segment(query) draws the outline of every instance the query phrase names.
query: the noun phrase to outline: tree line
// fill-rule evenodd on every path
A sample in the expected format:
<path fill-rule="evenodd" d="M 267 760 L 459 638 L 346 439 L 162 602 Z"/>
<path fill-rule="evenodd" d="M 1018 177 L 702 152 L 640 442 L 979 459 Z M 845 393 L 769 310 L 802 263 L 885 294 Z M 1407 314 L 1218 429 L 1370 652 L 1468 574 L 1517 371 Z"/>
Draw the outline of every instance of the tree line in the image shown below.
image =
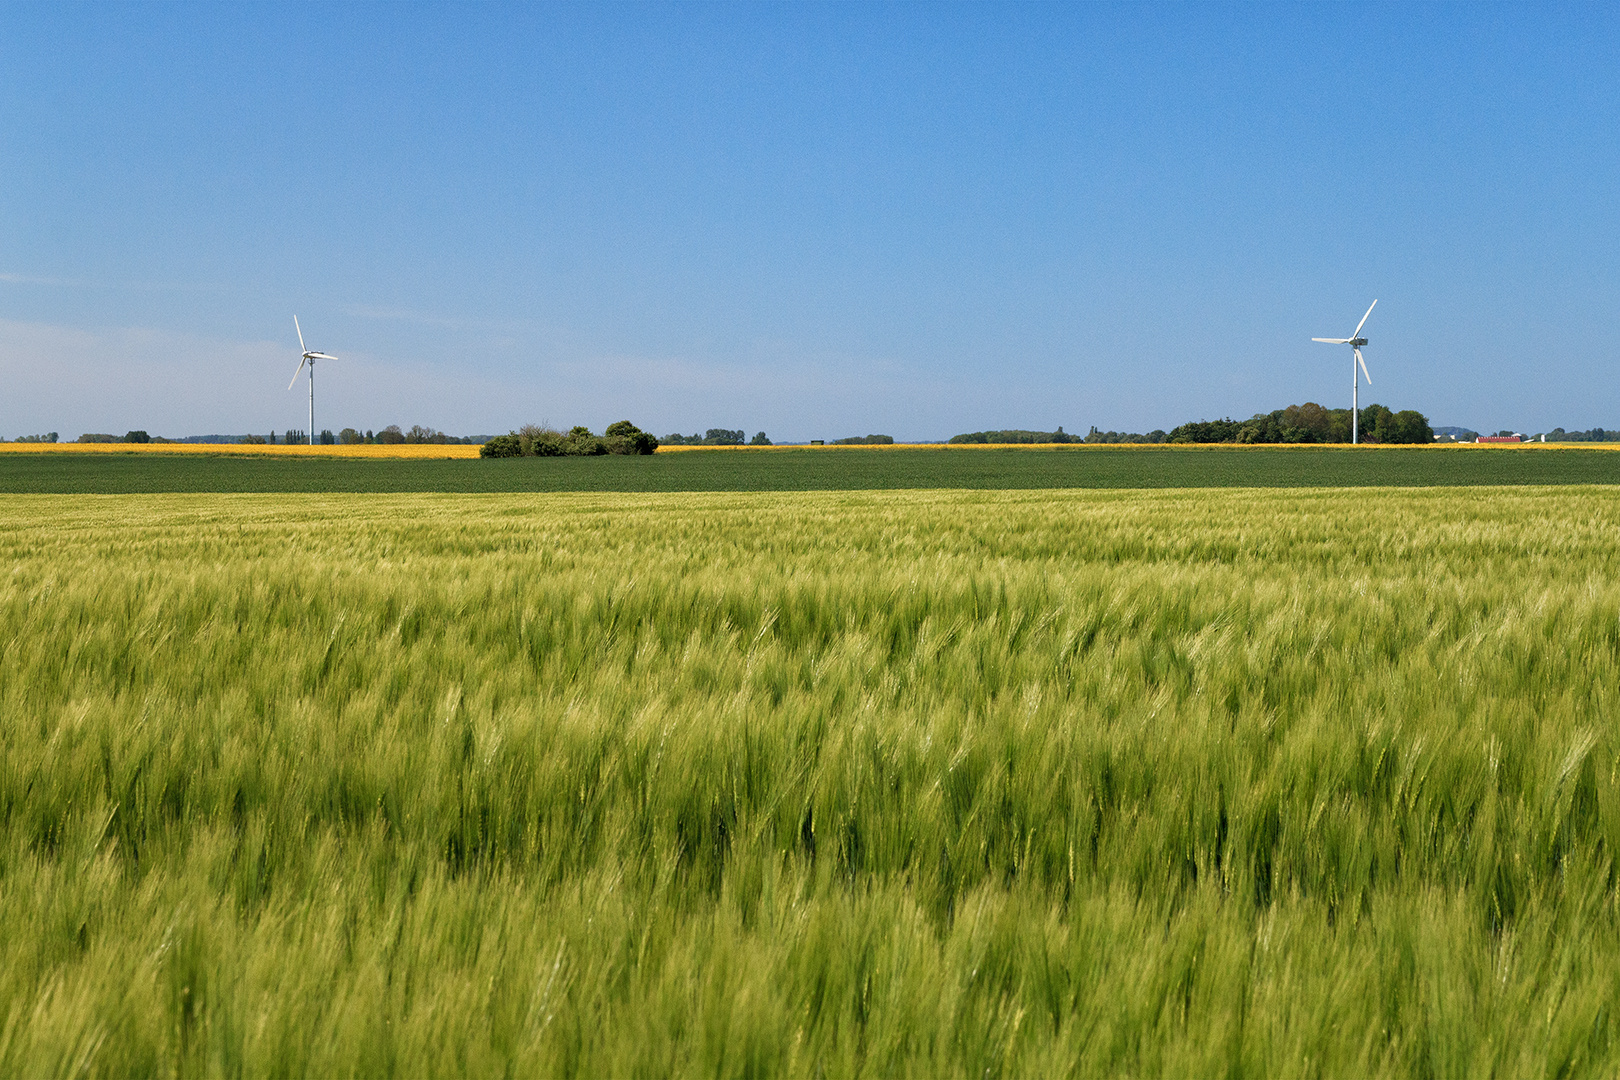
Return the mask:
<path fill-rule="evenodd" d="M 609 425 L 600 437 L 583 426 L 575 426 L 566 433 L 547 426 L 529 424 L 506 435 L 495 436 L 482 445 L 479 456 L 488 458 L 620 455 L 651 455 L 659 445 L 659 440 L 627 420 L 622 420 Z"/>
<path fill-rule="evenodd" d="M 1078 443 L 1089 440 L 1063 431 L 1061 424 L 1054 433 L 1016 429 L 982 431 L 955 435 L 948 440 L 948 444 L 1042 444 L 1055 443 L 1059 444 Z M 1094 434 L 1097 429 L 1092 427 Z"/>
<path fill-rule="evenodd" d="M 414 425 L 407 431 L 396 425 L 388 425 L 382 429 L 362 431 L 348 426 L 335 433 L 329 429 L 320 432 L 315 442 L 322 445 L 393 444 L 479 444 L 485 440 L 482 436 L 453 436 L 423 425 Z M 310 443 L 309 434 L 301 429 L 288 429 L 279 435 L 273 430 L 266 434 L 188 436 L 179 440 L 150 435 L 146 430 L 132 430 L 121 436 L 107 433 L 83 433 L 75 441 L 82 443 L 167 443 L 175 442 L 263 445 L 305 445 Z M 57 442 L 56 432 L 47 435 L 18 440 Z"/>
<path fill-rule="evenodd" d="M 1007 444 L 1230 443 L 1257 444 L 1305 443 L 1347 443 L 1351 441 L 1351 409 L 1327 409 L 1311 401 L 1238 421 L 1229 418 L 1185 423 L 1167 431 L 1159 429 L 1146 433 L 1102 431 L 1093 425 L 1085 437 L 1064 432 L 1061 426 L 1052 432 L 1015 429 L 958 434 L 948 441 L 953 444 Z M 1372 404 L 1358 412 L 1360 439 L 1370 443 L 1415 444 L 1433 442 L 1435 435 L 1426 417 L 1414 410 L 1393 411 L 1383 405 Z"/>
<path fill-rule="evenodd" d="M 670 446 L 732 446 L 745 444 L 746 432 L 742 429 L 726 429 L 710 428 L 702 435 L 695 434 L 688 436 L 678 433 L 674 433 L 664 436 L 660 443 Z M 748 445 L 765 446 L 774 445 L 765 432 L 761 431 L 746 441 Z"/>
<path fill-rule="evenodd" d="M 1166 443 L 1235 443 L 1258 444 L 1300 443 L 1349 443 L 1352 435 L 1351 409 L 1326 409 L 1312 401 L 1263 414 L 1257 414 L 1244 422 L 1228 419 L 1183 424 L 1169 432 L 1165 439 Z M 1425 444 L 1434 442 L 1434 432 L 1427 418 L 1415 410 L 1392 411 L 1384 405 L 1372 404 L 1360 410 L 1358 417 L 1359 436 L 1364 442 L 1384 444 Z"/>

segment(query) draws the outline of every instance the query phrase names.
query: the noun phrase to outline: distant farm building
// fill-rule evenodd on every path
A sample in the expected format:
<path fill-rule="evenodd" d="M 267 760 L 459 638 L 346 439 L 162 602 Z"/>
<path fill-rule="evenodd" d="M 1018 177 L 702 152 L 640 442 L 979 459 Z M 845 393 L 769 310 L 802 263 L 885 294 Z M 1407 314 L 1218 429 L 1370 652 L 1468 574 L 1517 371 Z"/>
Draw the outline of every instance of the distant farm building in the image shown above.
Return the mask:
<path fill-rule="evenodd" d="M 1522 434 L 1514 434 L 1510 435 L 1503 435 L 1477 436 L 1476 443 L 1520 443 L 1524 440 Z"/>

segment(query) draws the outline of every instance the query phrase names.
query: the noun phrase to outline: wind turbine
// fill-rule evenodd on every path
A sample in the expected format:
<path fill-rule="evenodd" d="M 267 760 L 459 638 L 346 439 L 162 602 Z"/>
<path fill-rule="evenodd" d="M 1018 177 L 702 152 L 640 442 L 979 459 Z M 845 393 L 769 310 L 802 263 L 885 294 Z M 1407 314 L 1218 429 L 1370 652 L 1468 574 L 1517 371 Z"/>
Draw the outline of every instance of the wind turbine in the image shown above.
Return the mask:
<path fill-rule="evenodd" d="M 315 442 L 314 409 L 314 368 L 316 359 L 333 360 L 338 358 L 323 353 L 308 350 L 302 337 L 301 329 L 294 314 L 295 327 L 302 351 L 301 361 L 287 389 L 291 390 L 306 363 L 309 369 L 309 428 L 308 437 L 311 444 Z"/>
<path fill-rule="evenodd" d="M 1360 364 L 1360 375 L 1365 376 L 1370 387 L 1371 381 L 1361 354 L 1361 347 L 1368 344 L 1368 340 L 1359 336 L 1361 330 L 1377 302 L 1376 298 L 1369 307 L 1351 337 L 1344 339 L 1312 338 L 1316 342 L 1351 345 L 1353 350 L 1352 373 L 1352 444 L 1358 443 L 1358 406 L 1359 378 L 1356 365 Z"/>

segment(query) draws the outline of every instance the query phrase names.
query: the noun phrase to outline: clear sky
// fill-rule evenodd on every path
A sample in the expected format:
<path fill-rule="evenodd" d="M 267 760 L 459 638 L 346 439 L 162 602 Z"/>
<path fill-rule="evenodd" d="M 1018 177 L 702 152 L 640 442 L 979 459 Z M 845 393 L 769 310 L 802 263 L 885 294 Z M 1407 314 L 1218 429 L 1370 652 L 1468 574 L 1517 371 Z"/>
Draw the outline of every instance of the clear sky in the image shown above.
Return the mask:
<path fill-rule="evenodd" d="M 0 5 L 0 435 L 142 429 L 171 436 L 305 427 L 293 313 L 312 346 L 343 358 L 319 368 L 317 426 L 428 425 L 458 434 L 630 419 L 658 434 L 738 427 L 788 441 L 880 432 L 911 441 L 994 427 L 1144 430 L 1304 402 L 1349 405 L 1349 355 L 1309 338 L 1347 335 L 1372 299 L 1369 400 L 1482 430 L 1620 427 L 1620 15 L 1613 6 L 775 5 L 766 6 L 52 5 Z"/>

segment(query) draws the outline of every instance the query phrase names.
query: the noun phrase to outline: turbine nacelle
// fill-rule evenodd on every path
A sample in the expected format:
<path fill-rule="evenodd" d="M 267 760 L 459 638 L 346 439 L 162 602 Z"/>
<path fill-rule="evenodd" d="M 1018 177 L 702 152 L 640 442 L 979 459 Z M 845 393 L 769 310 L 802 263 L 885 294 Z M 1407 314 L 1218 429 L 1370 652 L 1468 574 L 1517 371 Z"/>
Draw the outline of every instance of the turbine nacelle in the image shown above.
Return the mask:
<path fill-rule="evenodd" d="M 318 359 L 329 360 L 337 360 L 337 357 L 308 349 L 302 337 L 301 330 L 295 315 L 295 330 L 298 336 L 302 351 L 300 363 L 297 367 L 288 388 L 290 390 L 307 364 L 311 371 L 311 380 L 313 377 L 313 362 Z"/>
<path fill-rule="evenodd" d="M 1356 347 L 1364 346 L 1368 344 L 1368 339 L 1361 337 L 1357 337 L 1349 340 L 1349 344 Z"/>

